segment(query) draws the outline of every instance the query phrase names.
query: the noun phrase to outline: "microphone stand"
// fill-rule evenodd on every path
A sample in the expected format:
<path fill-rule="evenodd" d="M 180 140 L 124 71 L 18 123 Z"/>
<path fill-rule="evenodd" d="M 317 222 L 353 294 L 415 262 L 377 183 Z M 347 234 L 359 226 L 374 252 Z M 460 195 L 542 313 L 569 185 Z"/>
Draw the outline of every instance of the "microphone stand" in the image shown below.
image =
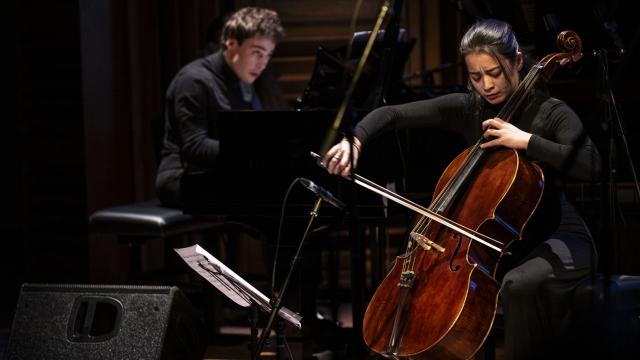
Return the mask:
<path fill-rule="evenodd" d="M 612 273 L 617 272 L 622 268 L 616 259 L 623 249 L 617 224 L 619 218 L 624 221 L 617 194 L 617 144 L 616 139 L 620 140 L 629 164 L 637 196 L 640 198 L 640 190 L 632 158 L 629 150 L 622 123 L 609 82 L 608 60 L 606 50 L 597 50 L 593 52 L 599 59 L 602 72 L 601 76 L 602 98 L 606 106 L 603 126 L 608 132 L 608 176 L 607 183 L 602 185 L 607 203 L 606 209 L 607 215 L 603 233 L 609 235 L 609 246 L 604 246 L 606 253 L 604 257 L 604 278 L 602 282 L 603 290 L 603 319 L 607 319 L 615 313 L 615 304 L 612 303 L 610 278 Z M 602 326 L 611 331 L 609 322 L 596 324 Z M 605 350 L 611 354 L 615 351 L 610 343 Z"/>
<path fill-rule="evenodd" d="M 619 113 L 617 107 L 614 96 L 609 83 L 608 60 L 606 50 L 597 50 L 593 52 L 599 58 L 602 71 L 602 95 L 607 107 L 604 119 L 604 125 L 609 133 L 608 176 L 606 196 L 607 202 L 608 222 L 606 228 L 610 236 L 614 253 L 606 257 L 607 263 L 612 260 L 610 257 L 614 257 L 620 253 L 621 247 L 618 237 L 619 237 L 616 224 L 620 215 L 617 194 L 617 181 L 616 177 L 617 173 L 616 163 L 617 157 L 617 149 L 616 134 L 620 139 L 622 147 L 628 160 L 637 196 L 640 198 L 640 189 L 632 158 L 630 153 Z M 604 268 L 607 275 L 611 273 L 611 269 Z"/>
<path fill-rule="evenodd" d="M 397 45 L 399 41 L 398 37 L 400 28 L 399 18 L 403 3 L 403 0 L 395 0 L 386 28 L 384 31 L 381 60 L 378 69 L 378 74 L 382 74 L 382 76 L 378 75 L 377 83 L 372 92 L 371 103 L 364 105 L 372 109 L 388 104 L 389 100 L 391 84 L 393 74 L 391 70 L 396 53 Z"/>
<path fill-rule="evenodd" d="M 260 353 L 261 353 L 267 338 L 268 338 L 276 316 L 281 307 L 282 300 L 283 298 L 294 269 L 296 267 L 302 248 L 310 230 L 313 222 L 317 217 L 322 201 L 322 197 L 318 196 L 314 205 L 310 213 L 310 218 L 308 224 L 294 256 L 290 267 L 284 282 L 274 301 L 269 318 L 265 327 L 263 330 L 253 355 L 253 359 L 256 360 L 260 359 Z"/>
<path fill-rule="evenodd" d="M 374 26 L 371 32 L 348 88 L 338 110 L 337 114 L 331 127 L 328 131 L 322 144 L 319 152 L 323 157 L 334 143 L 346 112 L 358 82 L 364 70 L 365 65 L 384 20 L 389 11 L 393 12 L 395 20 L 399 15 L 399 10 L 403 0 L 385 0 L 381 7 Z M 351 233 L 356 234 L 356 238 L 352 251 L 352 281 L 360 281 L 364 275 L 359 269 L 362 268 L 365 250 L 360 240 L 356 201 L 355 183 L 352 177 L 352 201 L 350 202 L 353 215 L 351 227 Z M 364 301 L 364 289 L 354 289 L 353 294 L 353 309 L 354 329 L 361 328 L 362 313 L 360 304 Z M 397 28 L 392 28 L 393 36 L 386 32 L 385 33 L 386 40 L 395 40 L 397 36 Z M 354 340 L 355 352 L 362 350 L 358 340 Z M 353 147 L 353 134 L 346 134 L 352 149 Z M 353 165 L 353 154 L 349 162 Z M 378 95 L 375 99 L 380 100 Z M 355 331 L 354 336 L 358 338 Z"/>
<path fill-rule="evenodd" d="M 257 347 L 257 338 L 258 340 L 257 333 L 258 333 L 257 328 L 258 315 L 259 309 L 257 304 L 252 300 L 249 310 L 249 315 L 248 317 L 251 327 L 249 348 L 252 359 L 255 356 Z"/>
<path fill-rule="evenodd" d="M 334 143 L 345 113 L 359 79 L 364 69 L 367 59 L 380 30 L 384 19 L 391 6 L 391 1 L 387 0 L 382 6 L 375 24 L 367 42 L 350 83 L 331 128 L 329 130 L 326 135 L 323 143 L 319 152 L 323 156 Z"/>
<path fill-rule="evenodd" d="M 259 316 L 259 311 L 260 305 L 251 297 L 246 295 L 240 287 L 235 287 L 234 291 L 244 297 L 250 304 L 248 314 L 248 319 L 251 327 L 250 332 L 250 341 L 248 345 L 249 350 L 252 358 L 254 358 L 258 352 L 257 351 L 257 339 L 258 329 L 257 325 Z M 214 271 L 207 267 L 200 264 L 201 268 L 215 278 L 220 276 L 231 281 L 232 285 L 235 283 L 235 279 L 226 277 L 226 276 Z"/>

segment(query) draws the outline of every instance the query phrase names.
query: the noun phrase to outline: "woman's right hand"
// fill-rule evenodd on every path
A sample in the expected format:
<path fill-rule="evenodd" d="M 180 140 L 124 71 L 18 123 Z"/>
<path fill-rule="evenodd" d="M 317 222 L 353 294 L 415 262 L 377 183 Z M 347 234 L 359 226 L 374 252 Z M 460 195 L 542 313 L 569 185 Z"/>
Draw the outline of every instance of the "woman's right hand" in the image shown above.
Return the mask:
<path fill-rule="evenodd" d="M 352 170 L 351 157 L 353 157 L 353 168 L 356 168 L 359 156 L 360 155 L 361 143 L 355 136 L 353 139 L 353 145 L 345 138 L 328 150 L 323 158 L 322 163 L 330 174 L 345 176 L 349 176 Z"/>

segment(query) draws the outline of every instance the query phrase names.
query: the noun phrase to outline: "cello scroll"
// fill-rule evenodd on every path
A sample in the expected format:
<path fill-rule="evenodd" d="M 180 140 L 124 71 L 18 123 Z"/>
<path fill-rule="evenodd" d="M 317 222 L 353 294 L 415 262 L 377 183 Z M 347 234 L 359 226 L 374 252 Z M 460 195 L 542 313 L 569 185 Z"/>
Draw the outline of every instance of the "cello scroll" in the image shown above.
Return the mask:
<path fill-rule="evenodd" d="M 556 43 L 559 49 L 563 50 L 564 52 L 550 54 L 544 57 L 538 64 L 540 67 L 545 80 L 549 80 L 557 68 L 580 60 L 583 56 L 582 49 L 582 40 L 575 31 L 567 30 L 560 33 L 556 39 Z"/>

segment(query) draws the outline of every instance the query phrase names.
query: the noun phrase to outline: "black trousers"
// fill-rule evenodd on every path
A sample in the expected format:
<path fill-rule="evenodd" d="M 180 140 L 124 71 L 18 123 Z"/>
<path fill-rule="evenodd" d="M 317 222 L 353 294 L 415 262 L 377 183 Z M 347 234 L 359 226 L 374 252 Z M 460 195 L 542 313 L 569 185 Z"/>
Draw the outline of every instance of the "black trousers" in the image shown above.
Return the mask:
<path fill-rule="evenodd" d="M 555 234 L 539 245 L 517 266 L 506 273 L 502 281 L 501 296 L 504 311 L 505 351 L 505 359 L 546 359 L 565 358 L 576 351 L 575 347 L 581 345 L 571 341 L 574 323 L 577 315 L 573 310 L 574 293 L 577 286 L 596 271 L 597 263 L 597 256 L 591 236 L 584 222 L 575 211 L 564 212 L 561 226 Z"/>

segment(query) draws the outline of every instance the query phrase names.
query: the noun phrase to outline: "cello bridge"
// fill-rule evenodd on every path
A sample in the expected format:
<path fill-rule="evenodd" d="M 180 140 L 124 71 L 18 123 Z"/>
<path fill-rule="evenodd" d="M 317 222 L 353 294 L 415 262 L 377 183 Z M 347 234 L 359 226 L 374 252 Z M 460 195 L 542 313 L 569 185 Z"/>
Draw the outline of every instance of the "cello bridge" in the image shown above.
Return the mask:
<path fill-rule="evenodd" d="M 411 238 L 419 244 L 425 250 L 434 250 L 443 253 L 445 249 L 445 248 L 434 242 L 428 238 L 426 236 L 416 232 L 411 232 L 410 234 Z"/>

